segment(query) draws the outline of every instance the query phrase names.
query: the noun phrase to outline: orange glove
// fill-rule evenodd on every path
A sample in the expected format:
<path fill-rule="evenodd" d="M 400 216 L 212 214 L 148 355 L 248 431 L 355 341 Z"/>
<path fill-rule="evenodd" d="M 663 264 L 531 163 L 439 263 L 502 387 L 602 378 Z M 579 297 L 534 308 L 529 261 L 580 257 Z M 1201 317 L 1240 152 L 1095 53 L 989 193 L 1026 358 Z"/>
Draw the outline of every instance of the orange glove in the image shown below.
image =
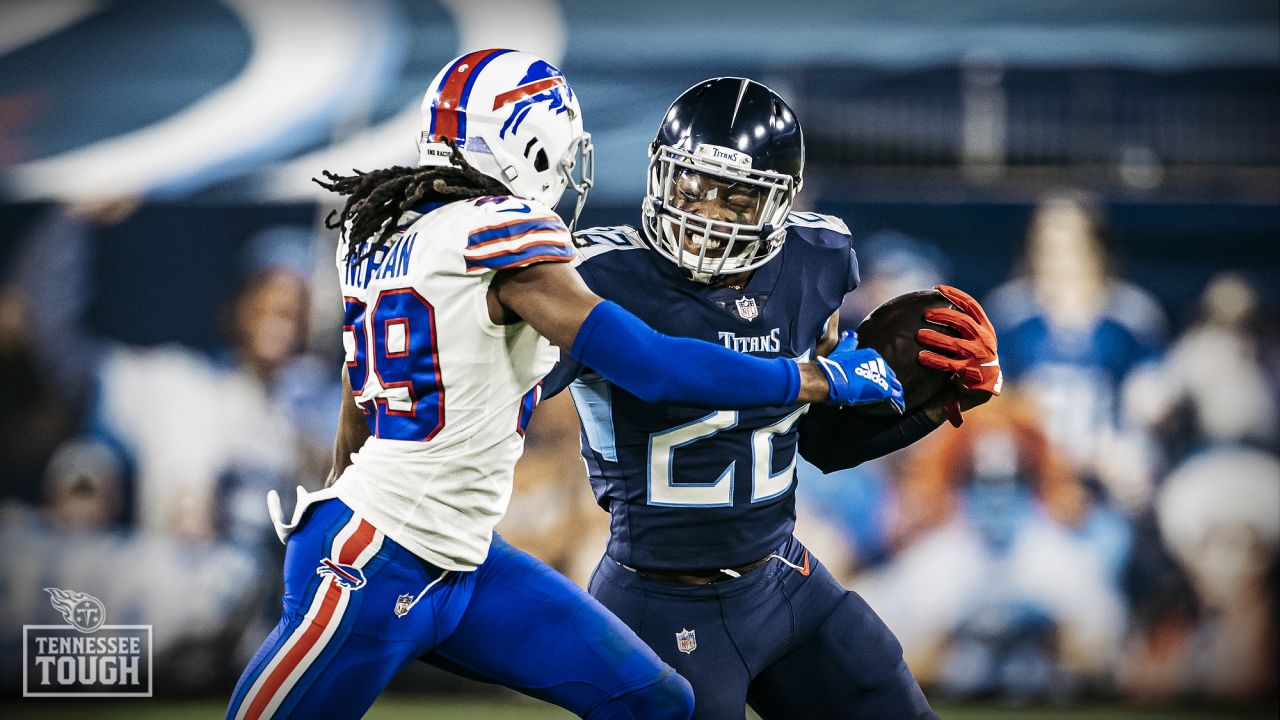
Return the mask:
<path fill-rule="evenodd" d="M 941 308 L 926 310 L 924 320 L 957 330 L 961 337 L 956 337 L 928 328 L 919 330 L 916 337 L 921 344 L 942 351 L 922 350 L 918 355 L 918 361 L 926 367 L 954 373 L 958 388 L 944 401 L 944 413 L 953 426 L 959 427 L 962 422 L 961 411 L 983 403 L 1000 393 L 1003 383 L 1003 377 L 999 364 L 996 332 L 985 312 L 977 301 L 965 292 L 950 286 L 940 285 L 935 288 L 960 310 Z"/>

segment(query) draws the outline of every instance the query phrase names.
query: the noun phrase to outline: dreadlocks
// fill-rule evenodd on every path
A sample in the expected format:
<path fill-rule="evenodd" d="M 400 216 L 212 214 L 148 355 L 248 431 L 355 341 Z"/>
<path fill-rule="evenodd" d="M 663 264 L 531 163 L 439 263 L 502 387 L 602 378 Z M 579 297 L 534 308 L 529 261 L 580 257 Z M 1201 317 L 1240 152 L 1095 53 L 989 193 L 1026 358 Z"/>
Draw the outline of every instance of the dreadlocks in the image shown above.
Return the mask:
<path fill-rule="evenodd" d="M 363 256 L 371 256 L 389 240 L 396 230 L 398 217 L 424 202 L 447 202 L 488 195 L 505 195 L 511 192 L 496 180 L 477 171 L 467 162 L 453 142 L 448 142 L 452 150 L 451 160 L 453 167 L 413 167 L 397 166 L 369 172 L 354 171 L 354 175 L 343 176 L 323 170 L 327 182 L 312 178 L 319 186 L 348 198 L 341 211 L 332 211 L 324 220 L 328 229 L 347 228 L 347 261 L 358 260 Z M 372 241 L 364 253 L 359 252 L 364 238 Z"/>

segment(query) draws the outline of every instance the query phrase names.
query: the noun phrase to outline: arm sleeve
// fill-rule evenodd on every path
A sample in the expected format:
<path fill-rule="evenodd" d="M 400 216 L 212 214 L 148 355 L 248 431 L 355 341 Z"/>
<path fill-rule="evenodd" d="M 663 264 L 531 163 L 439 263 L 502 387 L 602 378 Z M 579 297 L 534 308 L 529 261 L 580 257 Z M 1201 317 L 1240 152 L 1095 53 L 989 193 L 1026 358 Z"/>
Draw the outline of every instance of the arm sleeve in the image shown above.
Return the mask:
<path fill-rule="evenodd" d="M 575 359 L 646 402 L 663 402 L 715 409 L 736 409 L 791 405 L 796 402 L 800 387 L 799 368 L 795 361 L 784 358 L 765 359 L 743 354 L 703 341 L 667 336 L 655 331 L 638 318 L 613 302 L 605 301 L 598 304 L 585 319 L 575 338 L 570 354 Z"/>
<path fill-rule="evenodd" d="M 861 414 L 830 406 L 816 405 L 800 420 L 798 448 L 802 456 L 825 473 L 829 473 L 854 467 L 866 461 L 881 457 L 916 442 L 941 425 L 931 420 L 922 408 L 906 416 Z"/>

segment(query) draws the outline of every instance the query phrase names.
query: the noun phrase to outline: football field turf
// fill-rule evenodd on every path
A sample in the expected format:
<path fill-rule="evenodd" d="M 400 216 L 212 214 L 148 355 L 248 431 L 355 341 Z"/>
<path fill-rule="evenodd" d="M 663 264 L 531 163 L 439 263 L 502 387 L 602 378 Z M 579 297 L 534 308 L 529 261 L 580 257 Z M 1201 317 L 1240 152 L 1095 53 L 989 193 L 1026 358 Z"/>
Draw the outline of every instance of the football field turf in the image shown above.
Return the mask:
<path fill-rule="evenodd" d="M 1 707 L 5 720 L 214 720 L 221 717 L 226 705 L 220 701 L 179 702 L 159 700 L 64 700 L 30 699 Z M 510 700 L 435 699 L 428 696 L 393 696 L 381 699 L 366 717 L 370 720 L 561 720 L 574 717 L 567 712 L 546 704 L 514 698 Z M 1276 717 L 1275 711 L 1246 713 L 1215 711 L 1132 709 L 1097 707 L 1078 709 L 1019 709 L 982 706 L 959 707 L 940 706 L 936 709 L 942 720 L 1014 720 L 1020 718 L 1048 720 L 1262 720 Z"/>

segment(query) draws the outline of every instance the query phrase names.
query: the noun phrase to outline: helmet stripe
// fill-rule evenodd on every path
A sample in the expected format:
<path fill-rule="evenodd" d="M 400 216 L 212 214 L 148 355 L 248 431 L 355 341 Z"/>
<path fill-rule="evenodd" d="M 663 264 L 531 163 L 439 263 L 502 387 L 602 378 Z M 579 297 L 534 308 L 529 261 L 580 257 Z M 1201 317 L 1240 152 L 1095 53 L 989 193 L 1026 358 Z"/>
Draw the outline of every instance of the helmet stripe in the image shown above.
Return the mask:
<path fill-rule="evenodd" d="M 511 103 L 528 98 L 547 89 L 560 85 L 564 85 L 564 79 L 560 76 L 554 76 L 522 85 L 512 90 L 496 95 L 492 109 L 495 111 Z"/>
<path fill-rule="evenodd" d="M 499 56 L 514 51 L 507 49 L 502 49 L 488 52 L 492 53 L 476 61 L 475 66 L 472 71 L 468 75 L 461 96 L 458 106 L 461 112 L 461 123 L 460 128 L 465 129 L 465 112 L 468 106 L 469 98 L 472 88 L 482 69 L 491 61 Z M 465 137 L 465 133 L 460 133 L 459 137 Z"/>
<path fill-rule="evenodd" d="M 432 141 L 444 136 L 459 142 L 466 137 L 466 104 L 479 71 L 494 58 L 512 50 L 500 49 L 489 49 L 470 53 L 461 57 L 451 65 L 438 91 L 432 106 L 429 133 Z"/>
<path fill-rule="evenodd" d="M 441 107 L 441 97 L 444 90 L 452 80 L 459 66 L 467 62 L 473 53 L 458 58 L 449 66 L 448 71 L 443 74 L 439 87 L 435 89 L 434 97 L 430 107 L 430 117 L 429 136 L 433 142 L 436 138 L 436 131 L 441 117 L 447 110 Z"/>

